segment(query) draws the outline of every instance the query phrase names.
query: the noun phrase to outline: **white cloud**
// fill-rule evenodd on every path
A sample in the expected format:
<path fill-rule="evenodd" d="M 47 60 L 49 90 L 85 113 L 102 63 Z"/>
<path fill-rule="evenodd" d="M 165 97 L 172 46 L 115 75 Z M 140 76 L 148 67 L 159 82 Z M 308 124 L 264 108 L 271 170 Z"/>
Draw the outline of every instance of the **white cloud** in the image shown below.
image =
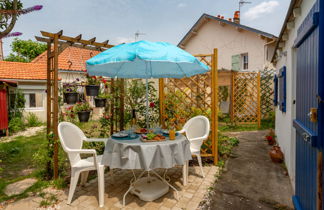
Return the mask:
<path fill-rule="evenodd" d="M 249 20 L 254 20 L 264 15 L 269 14 L 273 12 L 275 8 L 279 6 L 279 2 L 277 1 L 272 0 L 270 1 L 265 1 L 251 8 L 243 14 L 243 18 L 245 18 Z"/>
<path fill-rule="evenodd" d="M 187 4 L 185 3 L 180 3 L 176 6 L 179 8 L 182 8 L 187 6 Z"/>

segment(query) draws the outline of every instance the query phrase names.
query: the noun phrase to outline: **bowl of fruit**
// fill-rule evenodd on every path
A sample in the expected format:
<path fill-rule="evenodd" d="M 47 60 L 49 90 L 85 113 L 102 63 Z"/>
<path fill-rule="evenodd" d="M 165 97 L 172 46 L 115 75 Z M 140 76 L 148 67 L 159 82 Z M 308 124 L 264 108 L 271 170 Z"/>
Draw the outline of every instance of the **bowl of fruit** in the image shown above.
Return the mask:
<path fill-rule="evenodd" d="M 165 140 L 165 136 L 151 132 L 152 133 L 142 134 L 141 136 L 141 140 L 145 142 L 152 142 L 159 141 L 163 141 Z"/>

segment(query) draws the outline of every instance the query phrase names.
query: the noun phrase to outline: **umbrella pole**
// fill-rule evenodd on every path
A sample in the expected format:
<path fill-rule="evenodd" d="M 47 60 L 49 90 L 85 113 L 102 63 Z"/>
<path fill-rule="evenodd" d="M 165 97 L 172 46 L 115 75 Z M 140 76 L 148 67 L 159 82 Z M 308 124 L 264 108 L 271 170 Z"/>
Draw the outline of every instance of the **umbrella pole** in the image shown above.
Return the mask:
<path fill-rule="evenodd" d="M 148 117 L 149 113 L 149 108 L 148 93 L 148 78 L 146 78 L 146 126 L 148 130 L 149 128 L 149 117 L 148 119 L 149 115 Z"/>

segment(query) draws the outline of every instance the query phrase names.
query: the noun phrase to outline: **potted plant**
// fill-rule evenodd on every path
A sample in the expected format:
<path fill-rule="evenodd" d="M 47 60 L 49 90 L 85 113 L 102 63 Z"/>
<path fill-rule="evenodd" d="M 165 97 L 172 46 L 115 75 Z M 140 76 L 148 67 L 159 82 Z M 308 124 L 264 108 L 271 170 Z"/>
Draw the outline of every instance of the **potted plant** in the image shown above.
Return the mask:
<path fill-rule="evenodd" d="M 275 139 L 276 137 L 274 132 L 273 129 L 270 129 L 269 134 L 265 137 L 269 145 L 274 145 L 276 143 Z"/>
<path fill-rule="evenodd" d="M 87 102 L 78 102 L 78 104 L 77 102 L 75 106 L 74 104 L 74 112 L 78 114 L 79 121 L 82 122 L 88 122 L 90 117 L 90 113 L 92 110 L 92 108 L 91 108 L 89 103 Z"/>
<path fill-rule="evenodd" d="M 87 74 L 87 85 L 85 86 L 86 88 L 86 94 L 89 96 L 98 96 L 100 85 L 100 79 L 102 79 L 102 77 L 91 76 Z"/>
<path fill-rule="evenodd" d="M 269 151 L 269 155 L 271 159 L 274 163 L 282 163 L 284 159 L 284 156 L 279 146 L 276 145 Z"/>
<path fill-rule="evenodd" d="M 75 104 L 77 102 L 78 98 L 78 93 L 77 91 L 78 87 L 76 82 L 74 82 L 72 83 L 64 84 L 63 87 L 63 91 L 65 102 L 68 104 Z"/>
<path fill-rule="evenodd" d="M 106 105 L 107 98 L 108 100 L 110 97 L 110 95 L 106 93 L 102 92 L 101 91 L 95 99 L 95 106 L 98 107 L 105 107 Z"/>

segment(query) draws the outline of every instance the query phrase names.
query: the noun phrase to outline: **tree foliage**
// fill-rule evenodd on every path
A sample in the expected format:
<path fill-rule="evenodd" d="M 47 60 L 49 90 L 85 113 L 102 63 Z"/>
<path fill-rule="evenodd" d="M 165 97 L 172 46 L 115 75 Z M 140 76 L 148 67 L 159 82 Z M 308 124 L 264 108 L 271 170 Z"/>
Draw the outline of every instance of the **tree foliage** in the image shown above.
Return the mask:
<path fill-rule="evenodd" d="M 5 60 L 7 61 L 22 62 L 29 62 L 45 51 L 47 49 L 47 45 L 45 44 L 30 40 L 23 40 L 16 38 L 15 38 L 11 45 L 12 51 L 9 55 Z"/>

